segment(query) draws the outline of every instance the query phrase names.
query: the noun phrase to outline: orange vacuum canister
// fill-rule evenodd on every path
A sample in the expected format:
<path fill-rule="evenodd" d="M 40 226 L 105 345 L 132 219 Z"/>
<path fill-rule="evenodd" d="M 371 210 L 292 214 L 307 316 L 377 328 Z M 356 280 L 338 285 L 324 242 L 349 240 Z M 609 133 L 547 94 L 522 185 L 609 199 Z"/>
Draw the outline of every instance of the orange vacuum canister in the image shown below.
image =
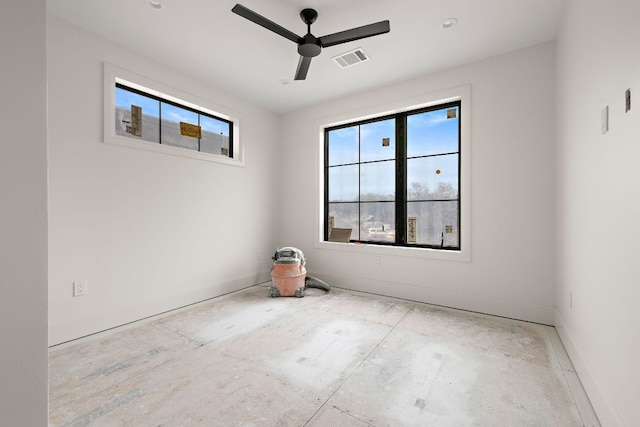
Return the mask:
<path fill-rule="evenodd" d="M 270 297 L 287 296 L 304 297 L 306 272 L 304 255 L 301 250 L 291 247 L 278 248 L 273 258 L 273 262 L 271 274 L 272 278 L 272 285 L 270 292 Z"/>

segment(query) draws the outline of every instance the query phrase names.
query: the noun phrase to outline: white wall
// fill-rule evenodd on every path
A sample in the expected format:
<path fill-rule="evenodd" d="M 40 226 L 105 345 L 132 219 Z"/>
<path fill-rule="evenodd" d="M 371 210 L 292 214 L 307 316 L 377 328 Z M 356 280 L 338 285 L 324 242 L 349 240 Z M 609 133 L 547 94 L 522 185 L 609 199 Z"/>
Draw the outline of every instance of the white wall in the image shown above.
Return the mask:
<path fill-rule="evenodd" d="M 640 415 L 634 400 L 640 387 L 637 336 L 638 271 L 635 267 L 639 229 L 635 224 L 640 212 L 637 164 L 640 136 L 639 106 L 624 114 L 623 90 L 640 88 L 639 7 L 637 0 L 572 0 L 557 46 L 557 104 L 554 104 L 554 43 L 544 44 L 301 111 L 279 118 L 52 17 L 48 17 L 50 179 L 49 282 L 51 344 L 56 343 L 250 284 L 266 276 L 274 243 L 300 246 L 309 260 L 309 271 L 340 286 L 530 320 L 556 324 L 603 425 L 631 425 Z M 313 126 L 325 118 L 465 84 L 471 84 L 472 245 L 470 263 L 382 255 L 380 268 L 372 268 L 372 251 L 356 254 L 317 249 L 313 231 L 318 187 L 317 142 Z M 0 156 L 3 297 L 0 304 L 2 350 L 0 361 L 3 388 L 0 403 L 4 421 L 17 425 L 43 425 L 46 421 L 46 314 L 47 255 L 44 18 L 44 1 L 2 3 L 0 47 L 5 57 L 0 85 L 5 103 L 1 115 L 5 156 Z M 247 167 L 239 168 L 109 146 L 102 143 L 102 64 L 105 60 L 243 112 Z M 88 280 L 89 296 L 71 298 L 71 281 Z M 600 109 L 610 105 L 611 131 L 600 136 Z M 554 105 L 558 105 L 556 166 L 554 170 Z M 282 154 L 283 173 L 277 181 L 278 151 Z M 255 262 L 255 251 L 263 251 L 263 262 Z M 8 184 L 20 179 L 19 193 Z M 557 234 L 552 218 L 557 205 Z M 553 318 L 554 296 L 558 307 Z"/>
<path fill-rule="evenodd" d="M 283 121 L 281 196 L 280 244 L 301 247 L 307 258 L 309 272 L 337 286 L 545 323 L 553 324 L 555 255 L 554 201 L 555 47 L 553 41 L 525 49 L 285 115 Z M 334 251 L 316 247 L 316 217 L 319 179 L 317 123 L 325 118 L 378 105 L 384 110 L 386 105 L 462 85 L 471 85 L 471 262 L 442 261 L 406 256 L 396 256 L 380 251 L 380 266 L 374 269 L 373 258 L 376 249 L 362 247 L 362 252 Z"/>
<path fill-rule="evenodd" d="M 557 199 L 558 257 L 556 325 L 603 426 L 636 426 L 640 416 L 638 401 L 640 390 L 640 358 L 638 305 L 640 301 L 640 270 L 638 266 L 638 243 L 640 239 L 640 167 L 640 26 L 640 2 L 636 0 L 570 0 L 558 44 L 557 79 L 558 85 L 557 168 L 558 184 Z M 603 136 L 600 129 L 601 110 L 609 105 L 610 131 Z M 629 113 L 625 113 L 625 91 L 632 88 L 634 105 Z"/>
<path fill-rule="evenodd" d="M 0 121 L 2 153 L 0 157 L 0 286 L 2 293 L 0 300 L 0 424 L 8 426 L 43 426 L 47 423 L 47 161 L 46 108 L 46 3 L 42 0 L 0 2 L 0 50 L 2 57 L 0 76 Z"/>
<path fill-rule="evenodd" d="M 50 168 L 49 291 L 50 310 L 49 319 L 50 344 L 55 344 L 264 281 L 269 278 L 270 259 L 277 237 L 276 199 L 279 123 L 277 116 L 153 62 L 140 55 L 50 15 L 48 19 L 48 62 Z M 103 143 L 103 65 L 104 61 L 237 112 L 240 116 L 245 165 L 241 167 L 127 148 Z M 87 280 L 88 296 L 72 297 L 72 281 Z M 257 251 L 263 252 L 262 261 L 257 261 Z"/>

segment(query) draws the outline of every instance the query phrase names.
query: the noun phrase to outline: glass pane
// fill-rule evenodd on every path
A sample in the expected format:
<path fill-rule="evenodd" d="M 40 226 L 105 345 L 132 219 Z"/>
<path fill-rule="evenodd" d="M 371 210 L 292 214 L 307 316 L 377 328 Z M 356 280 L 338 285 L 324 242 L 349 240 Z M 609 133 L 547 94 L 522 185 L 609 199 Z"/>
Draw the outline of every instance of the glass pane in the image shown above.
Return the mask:
<path fill-rule="evenodd" d="M 389 119 L 366 124 L 360 126 L 361 156 L 361 162 L 381 160 L 395 159 L 395 119 Z"/>
<path fill-rule="evenodd" d="M 356 163 L 359 161 L 359 127 L 356 126 L 333 130 L 328 133 L 328 166 Z"/>
<path fill-rule="evenodd" d="M 129 137 L 157 143 L 159 142 L 159 101 L 129 91 L 125 89 L 116 87 L 115 98 L 116 107 L 115 130 L 117 135 Z M 142 128 L 139 136 L 133 134 L 131 127 L 131 106 L 136 106 L 141 108 L 142 116 Z M 129 126 L 129 132 L 126 130 Z"/>
<path fill-rule="evenodd" d="M 193 125 L 198 126 L 198 114 L 194 112 L 162 102 L 161 105 L 162 122 L 161 127 L 161 143 L 198 151 L 199 142 L 198 138 L 181 134 L 180 122 L 184 122 Z"/>
<path fill-rule="evenodd" d="M 445 200 L 458 198 L 458 154 L 447 155 L 413 159 L 407 160 L 407 200 Z"/>
<path fill-rule="evenodd" d="M 329 178 L 329 202 L 350 201 L 358 201 L 358 190 L 359 186 L 358 175 L 358 165 L 352 165 L 348 166 L 339 166 L 328 168 Z"/>
<path fill-rule="evenodd" d="M 360 181 L 360 197 L 362 201 L 374 201 L 395 200 L 395 161 L 384 161 L 382 162 L 370 163 L 361 165 Z"/>
<path fill-rule="evenodd" d="M 229 156 L 229 146 L 230 124 L 226 122 L 209 117 L 204 115 L 200 115 L 201 134 L 200 147 L 200 151 L 203 152 Z"/>
<path fill-rule="evenodd" d="M 415 237 L 415 241 L 412 241 L 412 237 L 410 233 L 410 227 L 407 227 L 408 233 L 407 238 L 407 242 L 411 243 L 441 247 L 459 248 L 458 201 L 449 201 L 447 202 L 408 202 L 407 207 L 408 219 L 416 218 Z"/>
<path fill-rule="evenodd" d="M 360 240 L 367 241 L 395 242 L 395 202 L 370 202 L 360 204 L 361 219 Z"/>
<path fill-rule="evenodd" d="M 333 227 L 338 228 L 351 228 L 352 231 L 350 239 L 357 240 L 359 239 L 358 233 L 359 227 L 359 213 L 358 215 L 359 208 L 358 203 L 331 203 L 329 206 L 329 222 L 333 221 Z"/>
<path fill-rule="evenodd" d="M 413 157 L 437 154 L 459 152 L 458 126 L 459 120 L 459 107 L 455 107 L 432 111 L 408 116 L 407 121 L 407 157 Z"/>

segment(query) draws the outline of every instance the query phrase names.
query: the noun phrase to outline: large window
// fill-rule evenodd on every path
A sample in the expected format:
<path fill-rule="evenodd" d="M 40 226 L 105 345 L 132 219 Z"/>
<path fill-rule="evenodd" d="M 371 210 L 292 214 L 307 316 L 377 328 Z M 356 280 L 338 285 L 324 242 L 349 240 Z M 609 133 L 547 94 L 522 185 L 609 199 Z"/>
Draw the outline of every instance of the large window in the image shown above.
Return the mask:
<path fill-rule="evenodd" d="M 460 200 L 461 101 L 456 101 L 369 120 L 324 128 L 324 241 L 329 240 L 333 228 L 351 228 L 350 241 L 384 245 L 408 246 L 454 250 L 460 250 Z"/>
<path fill-rule="evenodd" d="M 175 101 L 164 98 L 117 82 L 115 88 L 115 134 L 149 142 L 233 158 L 233 123 L 227 120 Z"/>

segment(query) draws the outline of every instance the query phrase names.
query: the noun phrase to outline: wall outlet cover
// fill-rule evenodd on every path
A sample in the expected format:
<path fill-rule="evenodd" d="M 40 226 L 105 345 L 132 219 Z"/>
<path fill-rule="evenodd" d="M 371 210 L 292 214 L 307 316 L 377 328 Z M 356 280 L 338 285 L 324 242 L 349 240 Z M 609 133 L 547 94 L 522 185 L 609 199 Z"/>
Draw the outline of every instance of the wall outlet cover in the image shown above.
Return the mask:
<path fill-rule="evenodd" d="M 83 296 L 87 294 L 87 282 L 85 281 L 75 281 L 77 282 L 73 282 L 73 295 L 74 297 Z"/>

